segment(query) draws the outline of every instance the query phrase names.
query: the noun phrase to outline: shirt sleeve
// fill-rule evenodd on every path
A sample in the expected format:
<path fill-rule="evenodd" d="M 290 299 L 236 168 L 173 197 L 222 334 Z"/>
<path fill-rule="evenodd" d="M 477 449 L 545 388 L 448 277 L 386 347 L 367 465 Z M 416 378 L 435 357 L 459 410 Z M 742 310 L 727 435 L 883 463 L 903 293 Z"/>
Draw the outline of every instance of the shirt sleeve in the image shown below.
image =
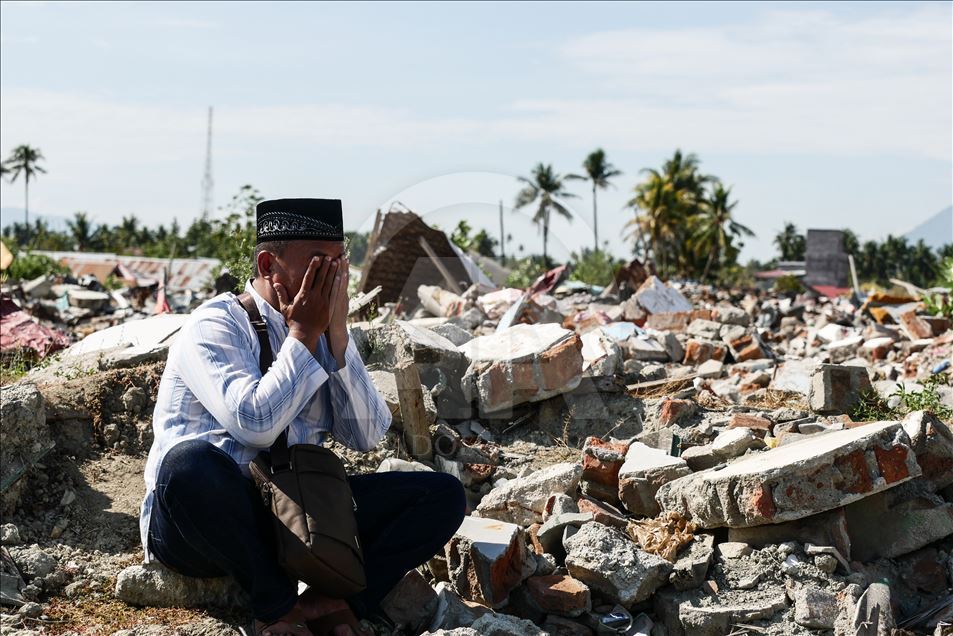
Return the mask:
<path fill-rule="evenodd" d="M 268 448 L 293 420 L 328 377 L 306 346 L 294 338 L 286 338 L 267 373 L 262 375 L 259 369 L 257 340 L 251 342 L 243 325 L 225 309 L 214 309 L 195 321 L 176 341 L 182 360 L 179 369 L 183 380 L 199 401 L 226 430 L 229 434 L 245 446 L 256 448 Z"/>
<path fill-rule="evenodd" d="M 333 414 L 332 435 L 347 447 L 360 451 L 368 451 L 375 447 L 383 437 L 391 424 L 391 413 L 386 403 L 374 385 L 356 348 L 353 338 L 349 338 L 345 354 L 345 367 L 339 370 L 332 356 L 327 368 L 332 369 L 329 380 L 330 398 Z"/>

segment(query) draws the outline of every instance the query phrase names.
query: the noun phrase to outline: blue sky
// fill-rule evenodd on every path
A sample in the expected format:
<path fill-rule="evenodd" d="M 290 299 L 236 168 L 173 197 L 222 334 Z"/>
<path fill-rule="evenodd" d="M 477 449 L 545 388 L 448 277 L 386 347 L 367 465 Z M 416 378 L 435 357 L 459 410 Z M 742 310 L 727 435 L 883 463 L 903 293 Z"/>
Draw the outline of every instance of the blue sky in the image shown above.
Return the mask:
<path fill-rule="evenodd" d="M 178 218 L 184 225 L 199 212 L 205 149 L 206 108 L 215 105 L 214 166 L 216 204 L 223 204 L 246 182 L 268 196 L 323 196 L 343 198 L 348 227 L 369 229 L 375 209 L 397 199 L 446 229 L 462 218 L 498 234 L 497 201 L 504 200 L 506 231 L 528 250 L 539 251 L 540 238 L 525 214 L 508 210 L 519 185 L 514 180 L 542 160 L 561 172 L 579 171 L 584 155 L 600 145 L 623 174 L 615 189 L 600 194 L 600 235 L 620 257 L 631 252 L 622 227 L 632 214 L 622 209 L 641 168 L 660 165 L 677 147 L 699 154 L 703 168 L 733 186 L 738 219 L 756 231 L 742 257 L 766 259 L 775 253 L 770 240 L 787 219 L 802 227 L 850 227 L 867 239 L 905 231 L 953 202 L 953 4 L 944 3 L 659 3 L 445 4 L 171 3 L 3 3 L 0 7 L 0 152 L 25 142 L 43 149 L 48 170 L 30 191 L 33 211 L 62 217 L 86 209 L 97 221 L 113 223 L 133 212 L 152 225 Z M 591 202 L 586 186 L 578 184 L 574 221 L 553 223 L 551 250 L 557 257 L 591 243 Z M 3 208 L 22 207 L 22 184 L 0 186 Z"/>

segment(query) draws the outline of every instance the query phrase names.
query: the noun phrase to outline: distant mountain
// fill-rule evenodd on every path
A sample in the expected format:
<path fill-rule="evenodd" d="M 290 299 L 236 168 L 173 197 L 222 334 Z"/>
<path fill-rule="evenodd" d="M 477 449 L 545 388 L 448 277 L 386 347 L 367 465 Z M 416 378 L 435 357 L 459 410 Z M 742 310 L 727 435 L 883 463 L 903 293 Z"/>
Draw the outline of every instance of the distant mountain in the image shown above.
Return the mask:
<path fill-rule="evenodd" d="M 61 216 L 42 214 L 37 214 L 31 211 L 30 216 L 31 225 L 37 217 L 43 219 L 52 231 L 68 231 L 67 218 Z M 2 207 L 0 210 L 0 227 L 6 227 L 16 222 L 22 223 L 24 219 L 24 212 L 23 208 L 11 207 Z"/>
<path fill-rule="evenodd" d="M 946 244 L 953 243 L 953 206 L 949 206 L 926 220 L 904 235 L 910 243 L 915 243 L 921 239 L 933 249 L 937 249 Z"/>

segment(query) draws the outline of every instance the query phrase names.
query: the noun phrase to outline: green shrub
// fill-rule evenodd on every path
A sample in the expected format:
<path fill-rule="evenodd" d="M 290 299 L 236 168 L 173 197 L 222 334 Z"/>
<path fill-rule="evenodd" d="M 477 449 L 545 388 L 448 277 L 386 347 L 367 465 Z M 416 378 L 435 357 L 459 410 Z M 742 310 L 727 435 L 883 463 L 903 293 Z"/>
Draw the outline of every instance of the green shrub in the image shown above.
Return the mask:
<path fill-rule="evenodd" d="M 583 249 L 581 257 L 573 252 L 572 272 L 570 276 L 571 280 L 577 280 L 591 285 L 606 286 L 612 282 L 620 261 L 616 261 L 612 256 L 602 250 Z"/>
<path fill-rule="evenodd" d="M 4 273 L 6 278 L 23 281 L 28 281 L 43 275 L 69 275 L 69 270 L 66 266 L 47 256 L 38 254 L 30 254 L 22 252 L 14 258 L 10 266 Z"/>
<path fill-rule="evenodd" d="M 530 285 L 542 274 L 548 269 L 543 262 L 541 257 L 531 256 L 518 260 L 507 279 L 504 286 L 523 289 Z"/>

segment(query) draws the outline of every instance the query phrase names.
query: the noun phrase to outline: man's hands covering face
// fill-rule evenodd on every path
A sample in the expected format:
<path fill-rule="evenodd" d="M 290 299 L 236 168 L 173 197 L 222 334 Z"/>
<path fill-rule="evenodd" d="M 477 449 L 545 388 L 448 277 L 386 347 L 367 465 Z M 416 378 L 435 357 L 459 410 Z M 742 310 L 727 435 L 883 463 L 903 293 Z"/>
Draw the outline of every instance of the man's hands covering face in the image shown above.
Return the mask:
<path fill-rule="evenodd" d="M 338 330 L 338 320 L 342 326 L 346 324 L 347 306 L 347 261 L 341 258 L 313 257 L 303 278 L 300 289 L 293 299 L 289 300 L 287 291 L 281 283 L 273 283 L 273 287 L 278 297 L 280 311 L 284 316 L 289 328 L 289 335 L 303 342 L 311 351 L 315 351 L 319 337 L 333 325 Z M 343 316 L 339 310 L 343 300 Z M 346 325 L 342 329 L 346 337 Z"/>

